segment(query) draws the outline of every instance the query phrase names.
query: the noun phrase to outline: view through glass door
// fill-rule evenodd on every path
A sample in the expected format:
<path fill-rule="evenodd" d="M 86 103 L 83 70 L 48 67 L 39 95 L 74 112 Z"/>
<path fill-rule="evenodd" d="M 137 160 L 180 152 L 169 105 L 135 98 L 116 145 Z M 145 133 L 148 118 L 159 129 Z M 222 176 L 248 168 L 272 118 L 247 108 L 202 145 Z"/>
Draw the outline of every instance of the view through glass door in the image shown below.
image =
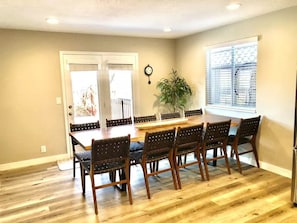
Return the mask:
<path fill-rule="evenodd" d="M 98 85 L 98 65 L 71 64 L 69 65 L 70 85 L 67 89 L 71 89 L 70 92 L 66 92 L 69 94 L 68 98 L 68 111 L 69 121 L 72 123 L 81 123 L 94 122 L 99 120 L 99 108 Z"/>
<path fill-rule="evenodd" d="M 134 53 L 96 53 L 64 51 L 60 53 L 61 69 L 63 92 L 64 112 L 67 142 L 67 151 L 71 155 L 71 144 L 68 136 L 70 123 L 80 123 L 93 122 L 99 120 L 102 129 L 106 127 L 106 119 L 115 119 L 133 117 L 133 101 L 135 97 L 133 86 L 135 86 L 137 66 L 138 60 L 138 55 Z"/>
<path fill-rule="evenodd" d="M 118 119 L 122 118 L 133 117 L 133 101 L 135 97 L 133 87 L 136 82 L 136 73 L 138 65 L 138 55 L 135 53 L 104 53 L 60 51 L 61 70 L 63 91 L 64 112 L 67 142 L 67 151 L 71 156 L 71 142 L 68 136 L 70 123 L 81 123 L 94 122 L 99 120 L 101 128 L 105 128 L 106 124 L 106 119 Z"/>
<path fill-rule="evenodd" d="M 133 110 L 132 101 L 132 71 L 133 67 L 130 65 L 118 65 L 112 64 L 114 65 L 108 65 L 109 86 L 110 106 L 111 106 L 110 111 L 110 119 L 116 119 L 132 117 Z"/>
<path fill-rule="evenodd" d="M 103 77 L 106 75 L 98 70 L 98 65 L 74 64 L 70 64 L 70 69 L 69 73 L 70 77 L 70 86 L 67 87 L 72 90 L 69 93 L 68 112 L 70 123 L 81 123 L 94 122 L 101 119 L 101 124 L 103 124 L 105 119 L 117 119 L 131 117 L 132 115 L 132 69 L 131 71 L 132 66 L 126 65 L 109 65 L 107 71 L 107 78 Z"/>

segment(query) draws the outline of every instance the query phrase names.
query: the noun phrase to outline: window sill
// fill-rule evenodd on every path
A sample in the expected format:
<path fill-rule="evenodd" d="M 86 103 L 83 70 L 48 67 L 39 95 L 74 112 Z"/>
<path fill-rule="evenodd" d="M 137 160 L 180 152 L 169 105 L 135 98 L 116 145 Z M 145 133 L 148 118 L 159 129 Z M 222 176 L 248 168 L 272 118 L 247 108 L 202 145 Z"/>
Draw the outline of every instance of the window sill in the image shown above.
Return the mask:
<path fill-rule="evenodd" d="M 232 107 L 223 106 L 213 105 L 207 105 L 205 108 L 206 113 L 208 113 L 220 115 L 233 117 L 240 118 L 247 118 L 256 115 L 256 109 L 254 108 L 250 108 Z"/>

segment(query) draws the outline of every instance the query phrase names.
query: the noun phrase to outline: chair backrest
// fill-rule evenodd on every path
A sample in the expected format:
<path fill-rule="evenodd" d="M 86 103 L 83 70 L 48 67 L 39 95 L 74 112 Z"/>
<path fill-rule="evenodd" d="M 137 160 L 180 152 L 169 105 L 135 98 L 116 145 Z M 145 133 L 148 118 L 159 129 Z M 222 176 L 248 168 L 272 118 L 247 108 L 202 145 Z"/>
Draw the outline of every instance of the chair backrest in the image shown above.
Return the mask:
<path fill-rule="evenodd" d="M 237 135 L 240 139 L 241 137 L 256 136 L 258 131 L 258 130 L 261 117 L 262 116 L 258 116 L 258 117 L 243 119 L 241 119 L 237 132 Z"/>
<path fill-rule="evenodd" d="M 198 146 L 202 141 L 203 129 L 204 123 L 200 123 L 202 124 L 185 127 L 178 127 L 176 135 L 175 144 L 176 151 L 190 148 L 194 148 Z"/>
<path fill-rule="evenodd" d="M 127 125 L 132 124 L 132 119 L 130 116 L 129 118 L 115 119 L 109 119 L 111 120 L 106 119 L 106 127 L 109 127 L 123 125 Z"/>
<path fill-rule="evenodd" d="M 216 145 L 218 146 L 222 144 L 227 144 L 228 137 L 231 121 L 231 120 L 227 121 L 211 123 L 207 123 L 207 124 L 203 140 L 203 143 L 206 145 Z"/>
<path fill-rule="evenodd" d="M 161 116 L 161 120 L 168 119 L 176 118 L 180 118 L 181 116 L 179 112 L 175 112 L 173 113 L 162 113 Z"/>
<path fill-rule="evenodd" d="M 99 120 L 95 122 L 86 123 L 76 124 L 74 124 L 70 123 L 70 131 L 72 132 L 81 131 L 95 129 L 100 128 L 100 125 Z"/>
<path fill-rule="evenodd" d="M 134 123 L 141 123 L 146 122 L 155 121 L 157 120 L 156 115 L 150 115 L 146 116 L 134 116 Z"/>
<path fill-rule="evenodd" d="M 203 113 L 203 111 L 201 107 L 200 109 L 192 110 L 188 110 L 184 112 L 185 116 L 186 117 L 200 115 L 204 114 Z"/>
<path fill-rule="evenodd" d="M 129 160 L 130 142 L 130 135 L 128 134 L 129 135 L 125 136 L 104 139 L 98 140 L 92 140 L 91 158 L 91 163 L 93 167 L 97 166 L 104 165 L 100 168 L 94 168 L 98 170 L 102 169 L 102 173 L 104 170 L 112 168 L 113 164 L 120 164 L 124 165 L 127 160 L 128 158 Z"/>
<path fill-rule="evenodd" d="M 157 160 L 161 157 L 167 157 L 171 149 L 173 152 L 175 138 L 175 134 L 176 128 L 172 128 L 172 129 L 165 130 L 153 132 L 146 132 L 144 144 L 143 154 L 143 158 L 147 160 L 148 161 L 152 161 Z"/>

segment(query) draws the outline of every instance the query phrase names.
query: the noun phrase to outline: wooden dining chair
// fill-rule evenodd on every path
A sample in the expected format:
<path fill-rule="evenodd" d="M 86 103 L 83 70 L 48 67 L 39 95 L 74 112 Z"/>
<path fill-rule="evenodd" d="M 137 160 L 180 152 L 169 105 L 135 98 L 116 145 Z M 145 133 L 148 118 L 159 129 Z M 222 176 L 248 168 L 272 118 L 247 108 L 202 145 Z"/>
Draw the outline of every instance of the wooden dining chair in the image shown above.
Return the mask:
<path fill-rule="evenodd" d="M 198 115 L 202 115 L 203 113 L 203 111 L 201 107 L 200 109 L 190 110 L 188 110 L 184 111 L 185 118 L 186 117 L 194 116 Z"/>
<path fill-rule="evenodd" d="M 129 155 L 130 135 L 126 135 L 128 136 L 117 137 L 99 140 L 92 140 L 91 155 L 91 160 L 85 161 L 80 161 L 81 169 L 81 174 L 82 192 L 85 196 L 85 176 L 89 174 L 91 181 L 92 191 L 93 197 L 94 207 L 96 215 L 98 214 L 98 207 L 97 203 L 96 190 L 99 189 L 111 186 L 115 186 L 121 184 L 127 185 L 127 189 L 130 204 L 133 204 L 132 197 L 130 181 L 130 159 Z M 119 179 L 114 178 L 114 180 L 103 184 L 100 180 L 95 181 L 95 175 L 100 174 L 109 173 L 113 173 L 116 171 L 122 171 L 123 169 L 124 173 Z"/>
<path fill-rule="evenodd" d="M 143 150 L 144 142 L 138 141 L 136 142 L 131 142 L 130 145 L 130 152 L 135 154 L 137 155 L 132 156 L 131 163 L 132 164 L 138 164 L 138 160 L 136 160 L 132 157 L 138 157 L 139 155 L 139 150 L 140 152 Z M 117 119 L 106 119 L 106 127 L 112 127 L 126 125 L 131 125 L 132 123 L 132 119 L 130 116 L 129 118 Z"/>
<path fill-rule="evenodd" d="M 72 146 L 73 156 L 73 176 L 75 179 L 75 175 L 76 163 L 80 162 L 78 161 L 81 160 L 88 160 L 91 158 L 91 154 L 90 151 L 77 151 L 76 149 L 76 145 L 77 147 L 78 143 L 75 139 L 71 137 Z M 70 123 L 70 131 L 73 132 L 89 130 L 96 129 L 100 128 L 100 125 L 99 120 L 95 122 L 76 124 L 74 124 Z"/>
<path fill-rule="evenodd" d="M 201 157 L 202 151 L 201 147 L 204 123 L 200 123 L 202 124 L 186 127 L 178 127 L 176 135 L 174 150 L 175 163 L 175 167 L 178 185 L 181 190 L 181 184 L 180 173 L 179 169 L 184 168 L 191 165 L 197 164 L 199 168 L 199 170 L 202 180 L 204 180 L 204 176 L 203 171 Z M 187 162 L 182 163 L 179 161 L 181 156 L 183 155 L 187 155 L 188 154 L 194 154 L 196 158 L 196 159 L 192 161 L 187 163 Z"/>
<path fill-rule="evenodd" d="M 228 138 L 228 143 L 231 147 L 230 157 L 234 158 L 234 153 L 235 155 L 237 164 L 239 172 L 242 174 L 242 170 L 239 156 L 245 154 L 249 153 L 253 153 L 255 158 L 258 169 L 260 167 L 258 155 L 256 145 L 256 140 L 259 126 L 261 118 L 261 116 L 251 118 L 243 119 L 241 119 L 235 135 L 234 134 L 230 134 Z M 246 146 L 240 148 L 241 150 L 239 151 L 239 146 L 244 144 L 250 144 L 250 149 Z"/>
<path fill-rule="evenodd" d="M 134 123 L 141 123 L 146 122 L 155 121 L 157 120 L 156 115 L 150 115 L 146 116 L 134 116 Z"/>
<path fill-rule="evenodd" d="M 203 115 L 203 111 L 201 107 L 200 109 L 188 110 L 184 111 L 184 116 L 187 117 L 195 116 L 199 115 Z M 186 163 L 187 156 L 185 153 L 184 158 L 184 163 Z M 179 161 L 182 162 L 182 160 Z"/>
<path fill-rule="evenodd" d="M 146 132 L 144 144 L 144 148 L 139 162 L 141 164 L 144 176 L 145 183 L 147 194 L 148 199 L 151 199 L 149 184 L 149 177 L 154 176 L 167 171 L 171 171 L 172 178 L 175 189 L 178 189 L 176 180 L 175 171 L 175 167 L 173 153 L 174 148 L 175 132 L 176 128 L 172 128 L 172 129 L 160 131 L 152 132 Z M 150 169 L 149 173 L 147 166 L 151 163 L 160 161 L 161 160 L 168 160 L 169 164 L 169 167 L 164 167 L 156 169 Z"/>
<path fill-rule="evenodd" d="M 156 121 L 157 119 L 156 115 L 150 115 L 148 116 L 142 116 L 134 117 L 134 123 L 140 123 L 147 122 Z M 159 165 L 159 162 L 157 161 L 153 162 L 151 162 L 150 165 L 151 170 L 157 170 Z M 133 160 L 135 163 L 136 164 L 138 159 L 140 155 L 140 154 L 135 154 L 135 153 L 134 151 L 132 157 L 134 157 Z M 137 153 L 137 151 L 135 152 Z"/>
<path fill-rule="evenodd" d="M 181 116 L 179 112 L 174 112 L 172 113 L 162 113 L 160 114 L 161 120 L 170 119 L 176 118 L 180 118 Z"/>
<path fill-rule="evenodd" d="M 132 124 L 132 119 L 130 116 L 129 118 L 115 119 L 106 119 L 106 127 L 110 127 L 115 126 L 125 125 Z"/>
<path fill-rule="evenodd" d="M 226 148 L 227 144 L 229 131 L 231 122 L 231 120 L 227 121 L 211 123 L 207 123 L 205 133 L 203 138 L 202 147 L 202 153 L 205 170 L 207 180 L 209 180 L 208 163 L 213 162 L 214 167 L 216 165 L 216 161 L 220 159 L 224 159 L 228 174 L 231 174 Z M 207 152 L 212 150 L 213 152 L 213 156 L 211 157 L 207 156 Z M 220 152 L 219 156 L 217 152 L 219 148 Z"/>

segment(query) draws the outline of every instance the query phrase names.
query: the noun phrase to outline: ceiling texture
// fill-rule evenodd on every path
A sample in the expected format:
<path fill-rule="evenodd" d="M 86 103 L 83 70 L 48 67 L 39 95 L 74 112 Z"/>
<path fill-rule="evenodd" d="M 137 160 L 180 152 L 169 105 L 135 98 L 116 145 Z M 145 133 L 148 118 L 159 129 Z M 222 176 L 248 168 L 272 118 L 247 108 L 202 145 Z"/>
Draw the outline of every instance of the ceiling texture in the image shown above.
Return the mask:
<path fill-rule="evenodd" d="M 44 31 L 93 34 L 112 35 L 144 37 L 163 38 L 168 38 L 172 39 L 181 37 L 229 24 L 290 7 L 297 6 L 297 0 L 238 0 L 241 6 L 238 10 L 230 11 L 225 8 L 227 4 L 235 1 L 227 0 L 0 0 L 0 28 L 9 29 L 34 30 Z M 46 18 L 55 18 L 59 20 L 59 24 L 47 24 Z M 171 32 L 164 32 L 164 28 L 170 28 Z"/>

